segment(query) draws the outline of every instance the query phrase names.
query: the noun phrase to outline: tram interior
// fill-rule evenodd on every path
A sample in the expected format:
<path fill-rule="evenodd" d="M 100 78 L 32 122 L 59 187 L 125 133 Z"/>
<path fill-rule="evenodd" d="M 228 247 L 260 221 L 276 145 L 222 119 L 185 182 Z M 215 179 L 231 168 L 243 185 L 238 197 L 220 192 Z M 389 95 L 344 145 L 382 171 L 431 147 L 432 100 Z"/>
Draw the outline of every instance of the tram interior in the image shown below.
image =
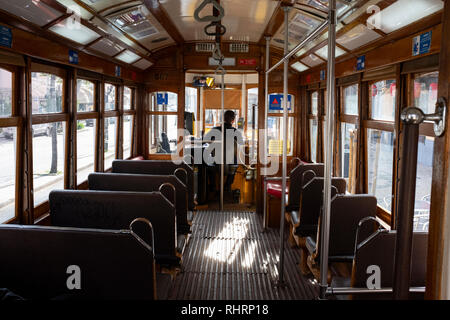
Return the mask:
<path fill-rule="evenodd" d="M 448 99 L 450 14 L 450 2 L 439 0 L 93 0 L 0 0 L 0 299 L 110 299 L 179 300 L 448 299 L 447 219 L 448 135 L 445 103 Z"/>

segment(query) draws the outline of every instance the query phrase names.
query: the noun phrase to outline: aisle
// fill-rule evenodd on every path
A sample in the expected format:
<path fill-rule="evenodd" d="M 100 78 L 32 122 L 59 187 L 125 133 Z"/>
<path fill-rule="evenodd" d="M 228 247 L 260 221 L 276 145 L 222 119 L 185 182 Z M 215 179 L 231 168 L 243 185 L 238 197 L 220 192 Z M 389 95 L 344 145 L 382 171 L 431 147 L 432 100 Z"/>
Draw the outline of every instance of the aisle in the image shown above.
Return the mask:
<path fill-rule="evenodd" d="M 277 264 L 279 252 L 279 230 L 272 230 L 262 233 L 258 217 L 255 212 L 239 212 L 199 211 L 193 222 L 191 238 L 183 256 L 183 270 L 177 277 L 170 299 L 183 300 L 189 299 L 216 300 L 243 300 L 314 299 L 317 295 L 317 287 L 301 275 L 298 265 L 300 258 L 300 252 L 297 248 L 292 250 L 286 242 L 285 261 L 285 278 L 287 285 L 284 289 L 274 286 L 278 277 Z"/>

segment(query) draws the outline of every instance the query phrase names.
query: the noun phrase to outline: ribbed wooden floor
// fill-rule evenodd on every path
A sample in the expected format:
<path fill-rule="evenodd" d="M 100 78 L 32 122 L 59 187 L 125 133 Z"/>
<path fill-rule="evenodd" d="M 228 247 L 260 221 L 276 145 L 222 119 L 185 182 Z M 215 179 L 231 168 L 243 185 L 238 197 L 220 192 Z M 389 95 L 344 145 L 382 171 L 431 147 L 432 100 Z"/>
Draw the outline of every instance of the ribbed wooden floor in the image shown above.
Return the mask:
<path fill-rule="evenodd" d="M 314 299 L 318 294 L 318 288 L 301 275 L 298 265 L 300 258 L 300 250 L 290 248 L 289 244 L 285 243 L 285 275 L 286 287 L 279 287 L 275 286 L 278 277 L 279 235 L 278 230 L 270 230 L 262 233 L 259 218 L 254 212 L 239 212 L 199 211 L 194 219 L 191 238 L 183 256 L 183 271 L 178 275 L 170 299 L 181 300 L 269 300 Z"/>

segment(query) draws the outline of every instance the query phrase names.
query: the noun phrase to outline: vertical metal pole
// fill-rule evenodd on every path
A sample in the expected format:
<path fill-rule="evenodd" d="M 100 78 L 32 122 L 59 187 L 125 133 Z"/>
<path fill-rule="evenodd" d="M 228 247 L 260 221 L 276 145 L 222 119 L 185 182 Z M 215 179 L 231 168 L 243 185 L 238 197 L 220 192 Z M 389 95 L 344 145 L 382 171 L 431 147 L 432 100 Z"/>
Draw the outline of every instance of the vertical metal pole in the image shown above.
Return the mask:
<path fill-rule="evenodd" d="M 269 73 L 265 72 L 265 112 L 264 133 L 263 150 L 260 151 L 260 154 L 264 155 L 264 166 L 267 166 L 268 162 L 268 154 L 267 150 L 268 146 L 268 119 L 269 99 L 269 95 L 268 91 L 269 85 Z M 266 230 L 268 226 L 267 211 L 267 187 L 265 182 L 263 192 L 264 196 L 263 211 L 263 229 Z M 270 45 L 271 37 L 266 37 L 266 70 L 268 70 L 270 66 Z M 261 172 L 264 172 L 263 176 L 263 180 L 266 178 L 266 173 L 265 169 Z"/>
<path fill-rule="evenodd" d="M 410 277 L 411 269 L 411 255 L 413 236 L 413 223 L 415 200 L 417 165 L 418 146 L 420 117 L 415 117 L 415 112 L 415 108 L 408 108 L 402 113 L 401 117 L 404 124 L 403 130 L 402 153 L 401 157 L 402 161 L 399 187 L 397 213 L 397 231 L 394 264 L 394 273 L 393 298 L 396 300 L 405 300 L 409 298 Z M 408 116 L 414 115 L 412 118 Z"/>
<path fill-rule="evenodd" d="M 287 146 L 288 130 L 287 126 L 288 104 L 288 74 L 289 60 L 284 61 L 283 95 L 283 145 L 282 168 L 282 180 L 281 203 L 280 226 L 280 243 L 279 268 L 279 284 L 284 285 L 284 228 L 286 200 L 285 192 L 286 188 L 287 162 Z M 288 46 L 289 42 L 289 13 L 290 7 L 284 7 L 284 29 L 285 33 L 284 54 L 287 55 L 289 48 Z"/>
<path fill-rule="evenodd" d="M 198 131 L 199 133 L 199 137 L 202 138 L 203 138 L 202 134 L 203 128 L 203 120 L 204 122 L 203 115 L 204 109 L 203 102 L 204 96 L 203 87 L 200 87 L 200 113 L 199 117 L 200 119 Z"/>
<path fill-rule="evenodd" d="M 224 139 L 225 135 L 225 129 L 224 108 L 224 72 L 222 69 L 221 82 L 221 104 L 222 120 L 221 141 L 222 145 L 221 146 L 222 150 L 221 155 L 221 171 L 220 176 L 221 174 L 220 187 L 220 211 L 224 211 L 224 168 L 225 150 L 226 148 Z"/>
<path fill-rule="evenodd" d="M 323 213 L 321 223 L 321 236 L 320 241 L 321 245 L 320 260 L 320 284 L 321 290 L 320 295 L 322 299 L 325 299 L 325 295 L 328 284 L 327 278 L 328 272 L 329 237 L 331 206 L 331 183 L 332 171 L 334 128 L 335 92 L 335 56 L 336 34 L 336 0 L 329 0 L 329 19 L 328 42 L 328 62 L 327 85 L 327 95 L 326 132 L 325 143 L 326 147 L 325 151 L 324 186 Z"/>

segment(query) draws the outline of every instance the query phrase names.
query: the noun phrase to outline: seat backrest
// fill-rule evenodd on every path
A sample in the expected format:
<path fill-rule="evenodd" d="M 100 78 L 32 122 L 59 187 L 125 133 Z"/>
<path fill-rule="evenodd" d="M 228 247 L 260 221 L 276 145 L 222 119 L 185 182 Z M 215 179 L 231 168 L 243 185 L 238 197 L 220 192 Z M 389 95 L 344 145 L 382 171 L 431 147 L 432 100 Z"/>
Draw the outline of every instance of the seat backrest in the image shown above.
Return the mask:
<path fill-rule="evenodd" d="M 336 257 L 352 257 L 354 253 L 356 233 L 358 227 L 358 223 L 365 217 L 375 217 L 377 209 L 377 201 L 374 196 L 365 194 L 359 194 L 355 195 L 338 195 L 332 200 L 331 205 L 330 230 L 329 245 L 329 252 L 330 260 Z M 365 239 L 374 231 L 369 228 L 362 228 L 359 233 L 359 239 Z"/>
<path fill-rule="evenodd" d="M 175 187 L 175 205 L 176 209 L 178 232 L 189 226 L 187 218 L 187 186 L 179 180 L 176 176 L 168 175 L 149 175 L 127 174 L 103 173 L 93 173 L 88 176 L 89 190 L 119 191 L 152 192 L 159 191 L 162 184 L 169 183 Z M 170 192 L 166 197 L 172 201 L 173 197 L 172 193 L 169 188 L 162 190 L 165 192 Z"/>
<path fill-rule="evenodd" d="M 289 198 L 288 207 L 293 208 L 298 207 L 299 203 L 300 195 L 302 191 L 302 187 L 307 181 L 303 182 L 303 174 L 307 171 L 313 171 L 317 177 L 323 177 L 324 164 L 310 164 L 300 163 L 290 172 L 289 177 L 290 180 L 289 185 Z"/>
<path fill-rule="evenodd" d="M 188 188 L 188 206 L 189 210 L 194 210 L 194 172 L 192 167 L 184 162 L 180 164 L 176 164 L 169 160 L 144 160 L 140 161 L 124 160 L 114 160 L 112 166 L 112 173 L 146 174 L 155 175 L 176 175 L 184 184 L 184 176 L 180 173 L 174 173 L 179 168 L 184 168 L 187 173 L 187 182 L 186 184 Z"/>
<path fill-rule="evenodd" d="M 154 232 L 154 247 L 156 262 L 162 264 L 170 264 L 178 262 L 176 255 L 176 237 L 177 233 L 175 209 L 172 203 L 159 192 L 135 192 L 113 191 L 86 191 L 64 190 L 55 190 L 50 193 L 49 197 L 51 222 L 53 226 L 64 227 L 107 229 L 113 230 L 128 229 L 131 222 L 137 218 L 144 218 L 151 222 Z M 148 234 L 139 235 L 147 242 L 151 242 Z"/>
<path fill-rule="evenodd" d="M 302 191 L 300 197 L 299 210 L 301 217 L 300 221 L 301 225 L 317 225 L 323 203 L 324 178 L 320 177 L 316 177 L 311 180 L 302 187 Z M 346 189 L 346 183 L 345 179 L 341 178 L 332 178 L 332 186 L 336 187 L 332 189 L 332 198 L 337 194 L 344 194 Z"/>
<path fill-rule="evenodd" d="M 371 273 L 367 274 L 367 268 L 372 265 L 378 266 L 381 273 L 381 288 L 392 288 L 393 284 L 396 231 L 390 231 L 385 230 L 378 231 L 364 241 L 357 245 L 353 262 L 351 286 L 357 288 L 367 288 L 367 280 Z M 411 267 L 411 287 L 424 287 L 426 278 L 426 269 L 427 247 L 428 234 L 424 232 L 413 232 L 413 241 Z M 353 295 L 353 299 L 391 299 L 393 294 L 365 294 L 363 295 Z M 414 294 L 415 298 L 420 295 Z"/>
<path fill-rule="evenodd" d="M 9 225 L 0 225 L 0 255 L 2 259 L 0 266 L 0 287 L 7 288 L 16 294 L 26 299 L 154 299 L 156 287 L 154 262 L 153 253 L 151 247 L 144 245 L 135 238 L 129 230 L 120 231 L 29 226 Z M 68 269 L 71 266 L 79 266 L 81 289 L 69 289 L 67 285 L 68 279 L 75 272 Z"/>

